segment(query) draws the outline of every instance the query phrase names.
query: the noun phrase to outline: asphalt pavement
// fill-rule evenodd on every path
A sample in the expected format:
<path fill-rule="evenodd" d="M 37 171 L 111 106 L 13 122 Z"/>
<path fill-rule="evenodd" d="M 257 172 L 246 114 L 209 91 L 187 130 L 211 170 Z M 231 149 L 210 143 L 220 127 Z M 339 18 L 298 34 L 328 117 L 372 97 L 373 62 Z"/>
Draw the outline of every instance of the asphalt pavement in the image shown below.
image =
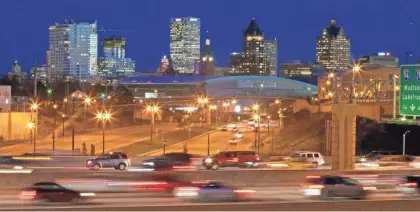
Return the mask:
<path fill-rule="evenodd" d="M 142 126 L 138 126 L 114 129 L 106 130 L 105 133 L 105 151 L 109 151 L 141 141 L 149 139 L 150 135 L 150 125 L 144 125 Z M 90 149 L 90 144 L 95 144 L 96 152 L 97 153 L 102 151 L 102 141 L 103 137 L 102 130 L 98 132 L 88 133 L 75 136 L 75 148 L 82 149 L 82 143 L 86 143 L 89 152 Z M 30 143 L 24 143 L 0 148 L 0 155 L 20 155 L 24 153 L 33 153 L 34 145 Z M 56 140 L 55 145 L 57 150 L 72 150 L 72 136 L 66 136 Z M 39 152 L 52 150 L 52 138 L 40 140 L 36 140 L 36 150 Z M 160 132 L 170 132 L 177 129 L 177 124 L 160 124 L 155 126 L 155 130 L 158 127 Z"/>
<path fill-rule="evenodd" d="M 339 211 L 374 210 L 378 211 L 383 210 L 390 210 L 394 211 L 403 210 L 418 210 L 420 198 L 392 193 L 379 193 L 373 194 L 366 200 L 334 199 L 330 200 L 317 200 L 309 199 L 301 194 L 298 187 L 281 187 L 252 187 L 248 188 L 256 191 L 256 196 L 252 199 L 236 202 L 193 202 L 186 200 L 175 199 L 170 195 L 166 195 L 146 193 L 97 193 L 95 198 L 80 205 L 68 204 L 33 205 L 29 203 L 18 200 L 18 193 L 4 195 L 0 195 L 0 210 L 17 210 L 21 211 L 30 210 L 82 210 L 97 211 L 110 210 L 114 211 L 137 210 L 164 211 L 177 211 L 181 210 L 188 211 L 217 210 L 226 211 L 249 211 L 280 210 L 293 211 L 304 210 L 309 211 L 330 210 Z"/>

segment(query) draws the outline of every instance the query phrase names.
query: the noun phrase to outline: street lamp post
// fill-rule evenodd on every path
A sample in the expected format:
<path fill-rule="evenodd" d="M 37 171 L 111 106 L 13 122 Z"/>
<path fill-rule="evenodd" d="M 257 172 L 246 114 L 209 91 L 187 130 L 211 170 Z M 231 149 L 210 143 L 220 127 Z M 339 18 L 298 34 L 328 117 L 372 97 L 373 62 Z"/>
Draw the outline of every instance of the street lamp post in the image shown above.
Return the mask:
<path fill-rule="evenodd" d="M 64 126 L 65 118 L 65 114 L 62 114 L 62 136 L 64 136 L 64 130 L 65 130 Z"/>
<path fill-rule="evenodd" d="M 355 102 L 354 97 L 355 99 L 355 82 L 354 84 L 355 78 L 355 73 L 360 71 L 360 67 L 359 65 L 355 65 L 353 68 L 352 73 L 352 95 L 351 100 L 353 104 Z"/>
<path fill-rule="evenodd" d="M 270 132 L 270 116 L 267 116 L 268 132 Z"/>
<path fill-rule="evenodd" d="M 30 141 L 32 144 L 33 140 L 33 131 L 32 131 L 34 126 L 31 120 L 27 125 L 28 129 L 30 129 Z"/>
<path fill-rule="evenodd" d="M 85 97 L 84 104 L 84 131 L 86 131 L 87 119 L 87 106 L 90 105 L 91 101 L 91 98 L 87 97 L 86 99 Z"/>
<path fill-rule="evenodd" d="M 151 125 L 150 132 L 150 141 L 152 144 L 153 140 L 153 127 L 155 120 L 155 113 L 157 113 L 159 109 L 159 107 L 155 105 L 150 106 L 150 105 L 146 107 L 146 111 L 150 113 L 151 113 L 151 123 L 150 127 Z"/>
<path fill-rule="evenodd" d="M 408 129 L 403 135 L 403 155 L 405 155 L 405 151 L 406 147 L 405 149 L 406 145 L 405 147 L 406 141 L 406 134 L 410 133 L 410 132 Z"/>
<path fill-rule="evenodd" d="M 109 112 L 105 112 L 103 113 L 98 113 L 97 116 L 98 120 L 102 121 L 102 133 L 103 137 L 102 142 L 102 152 L 104 155 L 105 151 L 105 127 L 106 121 L 109 121 L 111 117 L 111 114 Z"/>

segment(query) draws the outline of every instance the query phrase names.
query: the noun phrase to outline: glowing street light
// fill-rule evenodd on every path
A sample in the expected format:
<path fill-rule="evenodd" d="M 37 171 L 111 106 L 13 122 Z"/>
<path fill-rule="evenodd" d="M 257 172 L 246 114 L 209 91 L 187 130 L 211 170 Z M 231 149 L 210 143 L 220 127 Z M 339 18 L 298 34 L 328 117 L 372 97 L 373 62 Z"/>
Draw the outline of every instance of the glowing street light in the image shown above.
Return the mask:
<path fill-rule="evenodd" d="M 233 104 L 231 105 L 236 105 L 237 104 L 237 100 L 235 99 L 233 99 L 231 103 Z"/>
<path fill-rule="evenodd" d="M 332 72 L 328 74 L 328 78 L 334 78 L 334 73 Z"/>
<path fill-rule="evenodd" d="M 104 154 L 105 150 L 105 126 L 106 122 L 110 120 L 111 118 L 111 114 L 108 112 L 104 112 L 102 113 L 98 113 L 96 116 L 97 119 L 101 121 L 102 121 L 103 140 L 103 144 L 102 149 L 103 149 L 102 153 Z"/>
<path fill-rule="evenodd" d="M 210 110 L 215 111 L 213 110 L 217 110 L 217 105 L 210 105 Z"/>
<path fill-rule="evenodd" d="M 254 104 L 252 107 L 252 108 L 254 111 L 258 111 L 260 107 L 258 104 Z"/>
<path fill-rule="evenodd" d="M 54 109 L 57 109 L 58 107 L 57 103 L 56 105 L 55 103 L 53 106 Z"/>
<path fill-rule="evenodd" d="M 276 99 L 274 103 L 278 105 L 279 103 L 280 105 L 280 100 L 278 99 Z"/>
<path fill-rule="evenodd" d="M 62 116 L 62 136 L 64 136 L 64 124 L 66 115 L 63 113 Z"/>
<path fill-rule="evenodd" d="M 34 123 L 32 122 L 28 122 L 27 127 L 30 129 L 34 128 Z"/>
<path fill-rule="evenodd" d="M 87 119 L 87 106 L 91 104 L 92 100 L 90 97 L 86 97 L 84 100 L 84 131 L 86 131 Z"/>
<path fill-rule="evenodd" d="M 153 142 L 153 127 L 155 120 L 154 121 L 155 113 L 157 113 L 159 111 L 159 107 L 156 105 L 147 105 L 146 107 L 146 111 L 150 113 L 151 113 L 151 117 L 150 138 L 151 142 Z"/>
<path fill-rule="evenodd" d="M 351 101 L 354 102 L 355 92 L 355 87 L 354 83 L 355 79 L 355 74 L 361 71 L 361 66 L 359 64 L 355 64 L 354 66 L 353 64 L 352 73 L 352 96 Z"/>

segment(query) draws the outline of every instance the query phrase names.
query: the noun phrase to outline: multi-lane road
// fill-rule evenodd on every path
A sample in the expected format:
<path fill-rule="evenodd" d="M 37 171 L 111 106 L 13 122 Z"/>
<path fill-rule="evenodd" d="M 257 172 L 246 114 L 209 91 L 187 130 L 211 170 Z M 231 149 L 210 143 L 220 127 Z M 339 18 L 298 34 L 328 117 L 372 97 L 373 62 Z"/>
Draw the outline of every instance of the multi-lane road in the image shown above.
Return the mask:
<path fill-rule="evenodd" d="M 246 201 L 236 202 L 193 202 L 174 198 L 170 195 L 139 193 L 97 193 L 95 198 L 89 201 L 79 205 L 69 204 L 60 204 L 34 205 L 17 199 L 18 194 L 14 193 L 4 194 L 0 195 L 0 210 L 93 210 L 97 211 L 110 210 L 114 211 L 137 210 L 156 210 L 161 211 L 186 210 L 190 211 L 213 210 L 229 211 L 230 210 L 240 211 L 247 210 L 256 210 L 260 211 L 269 210 L 285 210 L 289 211 L 302 210 L 329 210 L 344 210 L 348 211 L 361 210 L 391 210 L 395 211 L 402 210 L 418 210 L 418 205 L 420 202 L 420 197 L 406 196 L 394 193 L 384 192 L 373 194 L 365 200 L 333 199 L 334 200 L 317 200 L 309 199 L 301 194 L 298 187 L 286 187 L 250 187 L 257 192 L 255 198 Z"/>
<path fill-rule="evenodd" d="M 146 125 L 142 126 L 137 126 L 106 130 L 105 135 L 105 151 L 110 151 L 118 148 L 149 139 L 150 137 L 150 126 Z M 102 131 L 98 131 L 98 132 L 76 135 L 75 140 L 75 148 L 82 149 L 82 143 L 85 143 L 90 150 L 90 144 L 94 144 L 97 152 L 102 152 Z M 19 155 L 25 153 L 32 153 L 33 151 L 34 145 L 29 143 L 24 143 L 0 148 L 0 155 Z M 65 136 L 56 140 L 55 147 L 58 150 L 72 150 L 72 136 Z M 41 139 L 36 141 L 36 150 L 39 152 L 52 150 L 52 138 Z M 158 127 L 160 131 L 169 132 L 173 131 L 177 129 L 176 124 L 160 124 L 155 126 L 155 130 Z"/>

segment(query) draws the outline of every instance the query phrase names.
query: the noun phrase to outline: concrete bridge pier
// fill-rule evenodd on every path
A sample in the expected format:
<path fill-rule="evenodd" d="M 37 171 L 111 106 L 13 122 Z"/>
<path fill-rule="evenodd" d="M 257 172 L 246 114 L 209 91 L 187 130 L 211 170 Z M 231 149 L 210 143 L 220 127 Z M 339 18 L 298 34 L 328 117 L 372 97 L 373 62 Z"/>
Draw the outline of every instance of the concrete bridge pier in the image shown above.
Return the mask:
<path fill-rule="evenodd" d="M 380 105 L 367 105 L 347 103 L 332 104 L 332 133 L 331 144 L 332 166 L 333 169 L 341 170 L 354 169 L 355 167 L 356 139 L 356 117 L 360 116 L 368 118 L 375 120 L 380 120 Z"/>

